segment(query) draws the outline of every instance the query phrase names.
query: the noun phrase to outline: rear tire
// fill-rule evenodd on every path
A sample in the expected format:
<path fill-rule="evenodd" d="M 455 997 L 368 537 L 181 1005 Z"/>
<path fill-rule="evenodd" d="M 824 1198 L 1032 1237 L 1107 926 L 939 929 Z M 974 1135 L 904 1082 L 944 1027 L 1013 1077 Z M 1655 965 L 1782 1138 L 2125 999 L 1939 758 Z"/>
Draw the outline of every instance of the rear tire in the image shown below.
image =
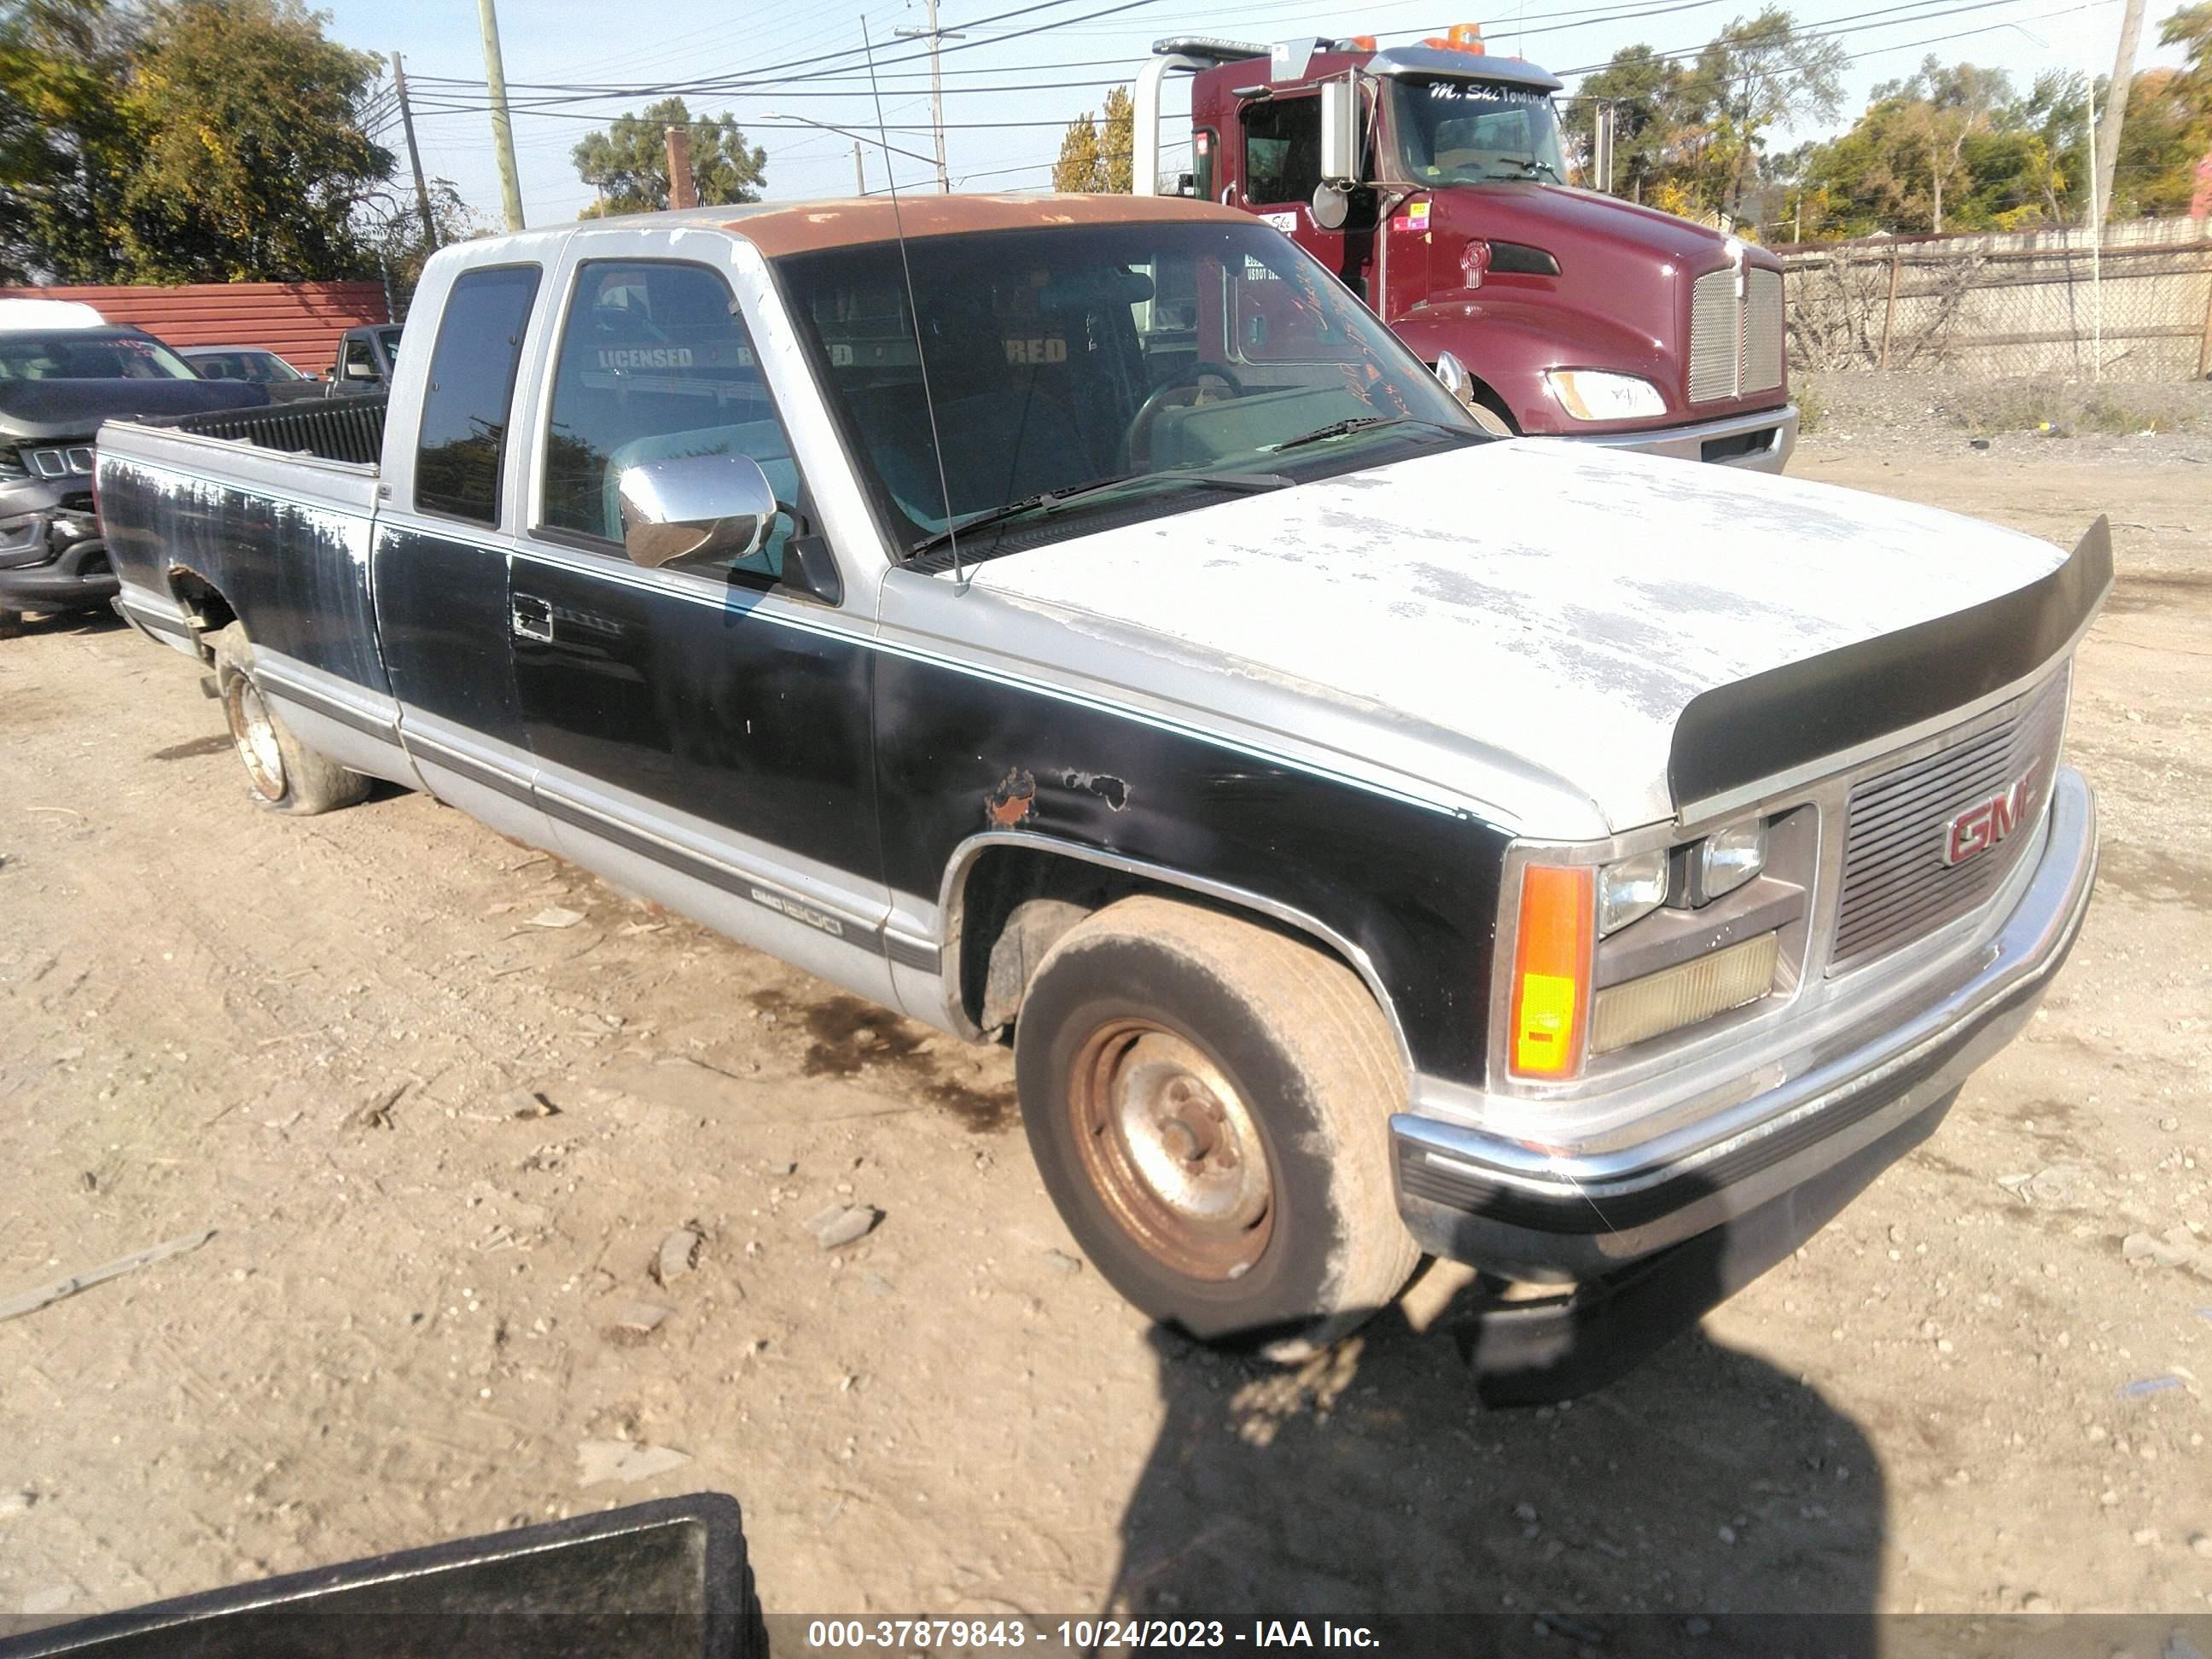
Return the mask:
<path fill-rule="evenodd" d="M 0 610 L 0 638 L 10 638 L 20 635 L 22 630 L 23 613 L 17 610 Z"/>
<path fill-rule="evenodd" d="M 1344 964 L 1290 938 L 1224 915 L 1150 895 L 1115 902 L 1068 931 L 1041 963 L 1020 1007 L 1014 1039 L 1020 1100 L 1033 1155 L 1062 1218 L 1103 1277 L 1149 1317 L 1195 1336 L 1296 1364 L 1343 1338 L 1395 1298 L 1419 1258 L 1395 1209 L 1386 1119 L 1405 1094 L 1405 1076 L 1389 1028 L 1364 984 Z"/>
<path fill-rule="evenodd" d="M 234 745 L 246 772 L 251 793 L 258 803 L 269 810 L 296 816 L 316 815 L 359 802 L 369 793 L 372 781 L 302 744 L 264 696 L 253 674 L 253 648 L 241 625 L 234 623 L 210 636 L 218 694 Z"/>

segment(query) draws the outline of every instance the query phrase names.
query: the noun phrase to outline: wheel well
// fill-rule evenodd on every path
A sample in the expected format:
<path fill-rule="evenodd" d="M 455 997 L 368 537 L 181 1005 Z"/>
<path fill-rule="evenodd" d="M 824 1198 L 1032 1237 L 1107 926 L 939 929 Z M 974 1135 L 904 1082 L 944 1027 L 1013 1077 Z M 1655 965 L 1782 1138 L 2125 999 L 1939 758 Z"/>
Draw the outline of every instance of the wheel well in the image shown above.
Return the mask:
<path fill-rule="evenodd" d="M 999 845 L 985 848 L 969 867 L 948 908 L 947 921 L 956 935 L 957 1010 L 974 1030 L 997 1038 L 1010 1030 L 1035 969 L 1063 934 L 1090 915 L 1122 898 L 1147 893 L 1229 915 L 1323 951 L 1359 973 L 1359 968 L 1334 940 L 1275 915 L 1139 871 L 1122 870 L 1047 848 Z M 1397 1022 L 1385 999 L 1376 998 L 1395 1033 Z"/>
<path fill-rule="evenodd" d="M 205 642 L 210 635 L 236 623 L 236 612 L 219 589 L 198 573 L 181 566 L 173 567 L 169 574 L 170 587 L 198 634 L 200 653 L 204 658 L 210 654 Z"/>
<path fill-rule="evenodd" d="M 1504 421 L 1515 435 L 1520 435 L 1522 429 L 1510 406 L 1500 394 L 1481 380 L 1470 376 L 1468 388 L 1469 401 L 1487 409 Z"/>

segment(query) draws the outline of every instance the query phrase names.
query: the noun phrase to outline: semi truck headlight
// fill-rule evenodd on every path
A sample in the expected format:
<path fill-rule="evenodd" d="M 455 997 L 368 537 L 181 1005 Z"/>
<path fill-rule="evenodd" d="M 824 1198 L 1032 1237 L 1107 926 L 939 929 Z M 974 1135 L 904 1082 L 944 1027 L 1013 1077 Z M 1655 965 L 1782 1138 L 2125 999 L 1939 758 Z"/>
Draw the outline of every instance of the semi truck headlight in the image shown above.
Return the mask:
<path fill-rule="evenodd" d="M 1765 867 L 1768 852 L 1768 832 L 1764 820 L 1753 820 L 1714 832 L 1699 843 L 1695 854 L 1698 879 L 1694 900 L 1702 902 L 1729 893 L 1758 876 Z"/>
<path fill-rule="evenodd" d="M 1658 416 L 1666 413 L 1665 401 L 1655 386 L 1640 377 L 1601 371 L 1559 369 L 1547 372 L 1544 377 L 1548 388 L 1565 410 L 1575 419 L 1585 421 L 1610 421 Z"/>
<path fill-rule="evenodd" d="M 1601 868 L 1598 873 L 1595 929 L 1599 937 L 1608 935 L 1656 909 L 1666 899 L 1668 884 L 1668 855 L 1663 849 L 1626 859 Z"/>

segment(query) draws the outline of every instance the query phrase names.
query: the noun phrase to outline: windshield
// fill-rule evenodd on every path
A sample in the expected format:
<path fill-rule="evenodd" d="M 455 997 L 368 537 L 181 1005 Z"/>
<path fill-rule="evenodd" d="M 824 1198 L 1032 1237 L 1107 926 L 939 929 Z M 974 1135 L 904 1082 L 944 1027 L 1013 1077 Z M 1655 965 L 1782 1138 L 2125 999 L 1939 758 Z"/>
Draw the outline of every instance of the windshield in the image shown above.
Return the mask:
<path fill-rule="evenodd" d="M 378 337 L 387 362 L 396 365 L 403 331 L 401 327 L 392 326 L 379 331 Z"/>
<path fill-rule="evenodd" d="M 1555 183 L 1566 182 L 1556 111 L 1547 93 L 1498 83 L 1449 80 L 1419 82 L 1390 81 L 1391 118 L 1401 168 L 1407 178 L 1425 185 L 1449 185 L 1532 179 Z"/>
<path fill-rule="evenodd" d="M 106 331 L 82 330 L 63 332 L 0 334 L 0 380 L 119 379 L 148 380 L 200 378 L 177 354 L 149 336 L 125 331 Z"/>
<path fill-rule="evenodd" d="M 273 353 L 260 351 L 218 352 L 193 352 L 188 361 L 201 378 L 268 383 L 296 380 L 305 378 L 299 370 Z"/>
<path fill-rule="evenodd" d="M 784 257 L 776 264 L 854 447 L 902 545 L 919 547 L 945 529 L 1038 497 L 1110 481 L 1128 485 L 1062 504 L 1047 501 L 1052 526 L 1024 525 L 1023 545 L 1078 532 L 1103 509 L 1140 517 L 1211 504 L 1222 490 L 1283 484 L 1401 457 L 1425 446 L 1481 441 L 1465 413 L 1407 349 L 1288 239 L 1258 223 L 1136 223 L 1003 231 L 911 241 L 906 248 L 921 313 L 917 331 L 896 244 L 867 244 Z M 924 365 L 942 453 L 941 477 L 921 377 Z"/>

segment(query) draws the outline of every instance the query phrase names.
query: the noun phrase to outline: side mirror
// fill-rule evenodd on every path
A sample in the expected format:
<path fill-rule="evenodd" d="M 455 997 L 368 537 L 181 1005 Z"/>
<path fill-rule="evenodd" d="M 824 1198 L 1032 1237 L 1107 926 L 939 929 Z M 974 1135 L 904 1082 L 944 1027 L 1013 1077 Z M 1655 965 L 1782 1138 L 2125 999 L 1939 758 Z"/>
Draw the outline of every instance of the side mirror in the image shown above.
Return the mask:
<path fill-rule="evenodd" d="M 1358 101 L 1356 86 L 1347 78 L 1325 80 L 1320 88 L 1321 111 L 1320 176 L 1324 182 L 1348 185 L 1360 182 L 1358 124 Z"/>
<path fill-rule="evenodd" d="M 619 510 L 627 554 L 635 563 L 654 569 L 682 561 L 705 558 L 736 562 L 757 551 L 769 533 L 778 510 L 772 488 L 759 464 L 749 456 L 726 453 L 671 457 L 625 467 L 618 483 Z"/>
<path fill-rule="evenodd" d="M 373 365 L 357 362 L 347 363 L 344 372 L 345 376 L 348 380 L 374 381 L 381 378 Z"/>
<path fill-rule="evenodd" d="M 1469 403 L 1470 377 L 1463 364 L 1452 352 L 1441 350 L 1433 368 L 1437 379 L 1456 400 L 1464 404 Z"/>
<path fill-rule="evenodd" d="M 1343 186 L 1325 181 L 1316 186 L 1310 201 L 1310 212 L 1316 227 L 1326 231 L 1334 231 L 1343 228 L 1350 218 L 1351 194 Z"/>

